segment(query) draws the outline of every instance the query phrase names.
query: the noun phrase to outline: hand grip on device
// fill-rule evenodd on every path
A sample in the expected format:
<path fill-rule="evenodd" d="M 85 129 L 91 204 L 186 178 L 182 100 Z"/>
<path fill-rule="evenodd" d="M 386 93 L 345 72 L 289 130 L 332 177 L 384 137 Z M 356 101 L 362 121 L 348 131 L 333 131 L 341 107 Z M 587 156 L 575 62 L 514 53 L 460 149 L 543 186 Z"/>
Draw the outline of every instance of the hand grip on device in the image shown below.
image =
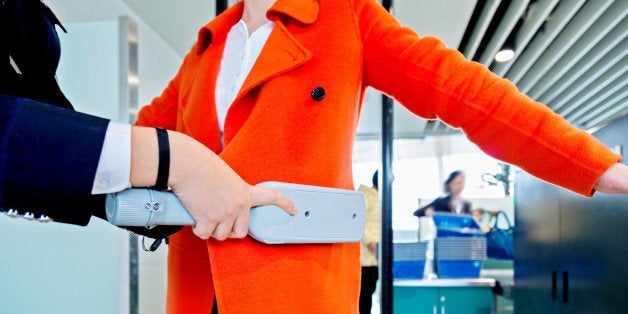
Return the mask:
<path fill-rule="evenodd" d="M 261 242 L 270 244 L 291 243 L 319 243 L 356 242 L 361 239 L 366 221 L 366 208 L 364 195 L 358 191 L 278 182 L 265 182 L 258 185 L 280 191 L 294 202 L 299 211 L 296 215 L 290 215 L 276 205 L 266 205 L 253 207 L 250 212 L 249 235 Z M 135 188 L 108 195 L 106 202 L 106 214 L 109 222 L 118 226 L 130 226 L 151 228 L 161 225 L 195 225 L 194 220 L 174 193 L 141 188 Z"/>

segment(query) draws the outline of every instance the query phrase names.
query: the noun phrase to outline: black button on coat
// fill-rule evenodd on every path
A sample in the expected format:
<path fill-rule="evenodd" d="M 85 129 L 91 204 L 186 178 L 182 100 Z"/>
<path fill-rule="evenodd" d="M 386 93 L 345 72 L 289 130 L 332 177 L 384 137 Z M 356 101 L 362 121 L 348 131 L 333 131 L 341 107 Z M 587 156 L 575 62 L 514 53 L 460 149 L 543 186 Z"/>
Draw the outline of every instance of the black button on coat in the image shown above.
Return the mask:
<path fill-rule="evenodd" d="M 325 96 L 326 92 L 324 88 L 320 87 L 317 87 L 312 90 L 311 95 L 312 99 L 313 99 L 316 101 L 321 101 Z"/>

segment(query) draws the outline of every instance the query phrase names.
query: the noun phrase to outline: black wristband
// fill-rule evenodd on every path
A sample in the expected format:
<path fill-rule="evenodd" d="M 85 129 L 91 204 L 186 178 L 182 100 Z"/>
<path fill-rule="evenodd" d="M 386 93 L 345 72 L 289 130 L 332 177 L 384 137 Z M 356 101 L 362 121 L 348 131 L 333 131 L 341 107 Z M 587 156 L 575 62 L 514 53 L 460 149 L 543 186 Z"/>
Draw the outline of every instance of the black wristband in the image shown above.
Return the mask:
<path fill-rule="evenodd" d="M 158 144 L 159 156 L 159 161 L 157 177 L 156 183 L 153 188 L 159 190 L 163 190 L 167 189 L 167 185 L 169 176 L 170 158 L 170 147 L 169 143 L 168 134 L 166 130 L 162 128 L 156 128 Z"/>

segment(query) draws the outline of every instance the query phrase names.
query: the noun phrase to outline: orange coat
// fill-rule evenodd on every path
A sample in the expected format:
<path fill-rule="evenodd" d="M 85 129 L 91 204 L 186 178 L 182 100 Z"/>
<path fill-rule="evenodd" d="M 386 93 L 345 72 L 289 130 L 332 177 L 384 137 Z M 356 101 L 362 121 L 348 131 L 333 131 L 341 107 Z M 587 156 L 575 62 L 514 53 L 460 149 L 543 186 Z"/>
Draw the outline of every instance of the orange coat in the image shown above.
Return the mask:
<path fill-rule="evenodd" d="M 140 112 L 137 124 L 163 127 L 187 133 L 213 150 L 250 184 L 271 180 L 352 189 L 352 147 L 366 87 L 371 86 L 393 97 L 417 115 L 430 119 L 439 118 L 453 127 L 459 127 L 488 154 L 519 166 L 540 177 L 586 195 L 592 194 L 592 186 L 606 169 L 620 158 L 584 132 L 577 130 L 542 105 L 519 93 L 511 83 L 492 74 L 482 65 L 466 61 L 457 51 L 445 48 L 439 40 L 430 37 L 420 38 L 411 30 L 403 27 L 374 0 L 278 0 L 266 14 L 276 25 L 226 117 L 223 149 L 221 145 L 215 106 L 215 83 L 227 33 L 241 17 L 243 3 L 239 2 L 202 28 L 197 43 L 186 57 L 179 72 L 162 94 Z M 197 313 L 210 309 L 215 286 L 220 313 L 356 313 L 360 279 L 359 244 L 293 245 L 263 245 L 251 239 L 219 241 L 200 241 L 187 228 L 170 238 L 167 312 Z M 324 98 L 317 100 L 313 92 L 318 87 L 324 89 Z"/>

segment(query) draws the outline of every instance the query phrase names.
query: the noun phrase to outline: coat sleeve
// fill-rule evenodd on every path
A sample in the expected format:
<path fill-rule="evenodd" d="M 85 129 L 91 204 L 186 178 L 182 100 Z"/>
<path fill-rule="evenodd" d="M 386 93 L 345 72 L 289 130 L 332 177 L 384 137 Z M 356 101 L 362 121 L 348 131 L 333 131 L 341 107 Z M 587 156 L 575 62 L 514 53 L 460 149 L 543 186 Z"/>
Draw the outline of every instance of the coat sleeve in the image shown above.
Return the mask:
<path fill-rule="evenodd" d="M 65 210 L 64 215 L 73 223 L 84 224 L 91 214 L 85 207 L 93 208 L 90 195 L 96 170 L 109 120 L 68 110 L 27 99 L 0 95 L 1 116 L 0 139 L 0 188 L 3 209 L 56 210 Z M 77 218 L 72 212 L 75 208 Z"/>
<path fill-rule="evenodd" d="M 621 157 L 613 153 L 600 142 L 585 132 L 576 128 L 542 104 L 534 101 L 518 91 L 512 83 L 495 75 L 479 63 L 468 61 L 458 51 L 446 48 L 438 39 L 430 37 L 421 38 L 411 29 L 403 27 L 374 0 L 353 0 L 364 53 L 364 75 L 366 83 L 394 98 L 415 114 L 427 119 L 439 119 L 454 128 L 461 128 L 468 138 L 489 155 L 520 167 L 535 176 L 587 196 L 593 195 L 593 186 L 601 176 L 613 163 L 621 161 Z"/>

